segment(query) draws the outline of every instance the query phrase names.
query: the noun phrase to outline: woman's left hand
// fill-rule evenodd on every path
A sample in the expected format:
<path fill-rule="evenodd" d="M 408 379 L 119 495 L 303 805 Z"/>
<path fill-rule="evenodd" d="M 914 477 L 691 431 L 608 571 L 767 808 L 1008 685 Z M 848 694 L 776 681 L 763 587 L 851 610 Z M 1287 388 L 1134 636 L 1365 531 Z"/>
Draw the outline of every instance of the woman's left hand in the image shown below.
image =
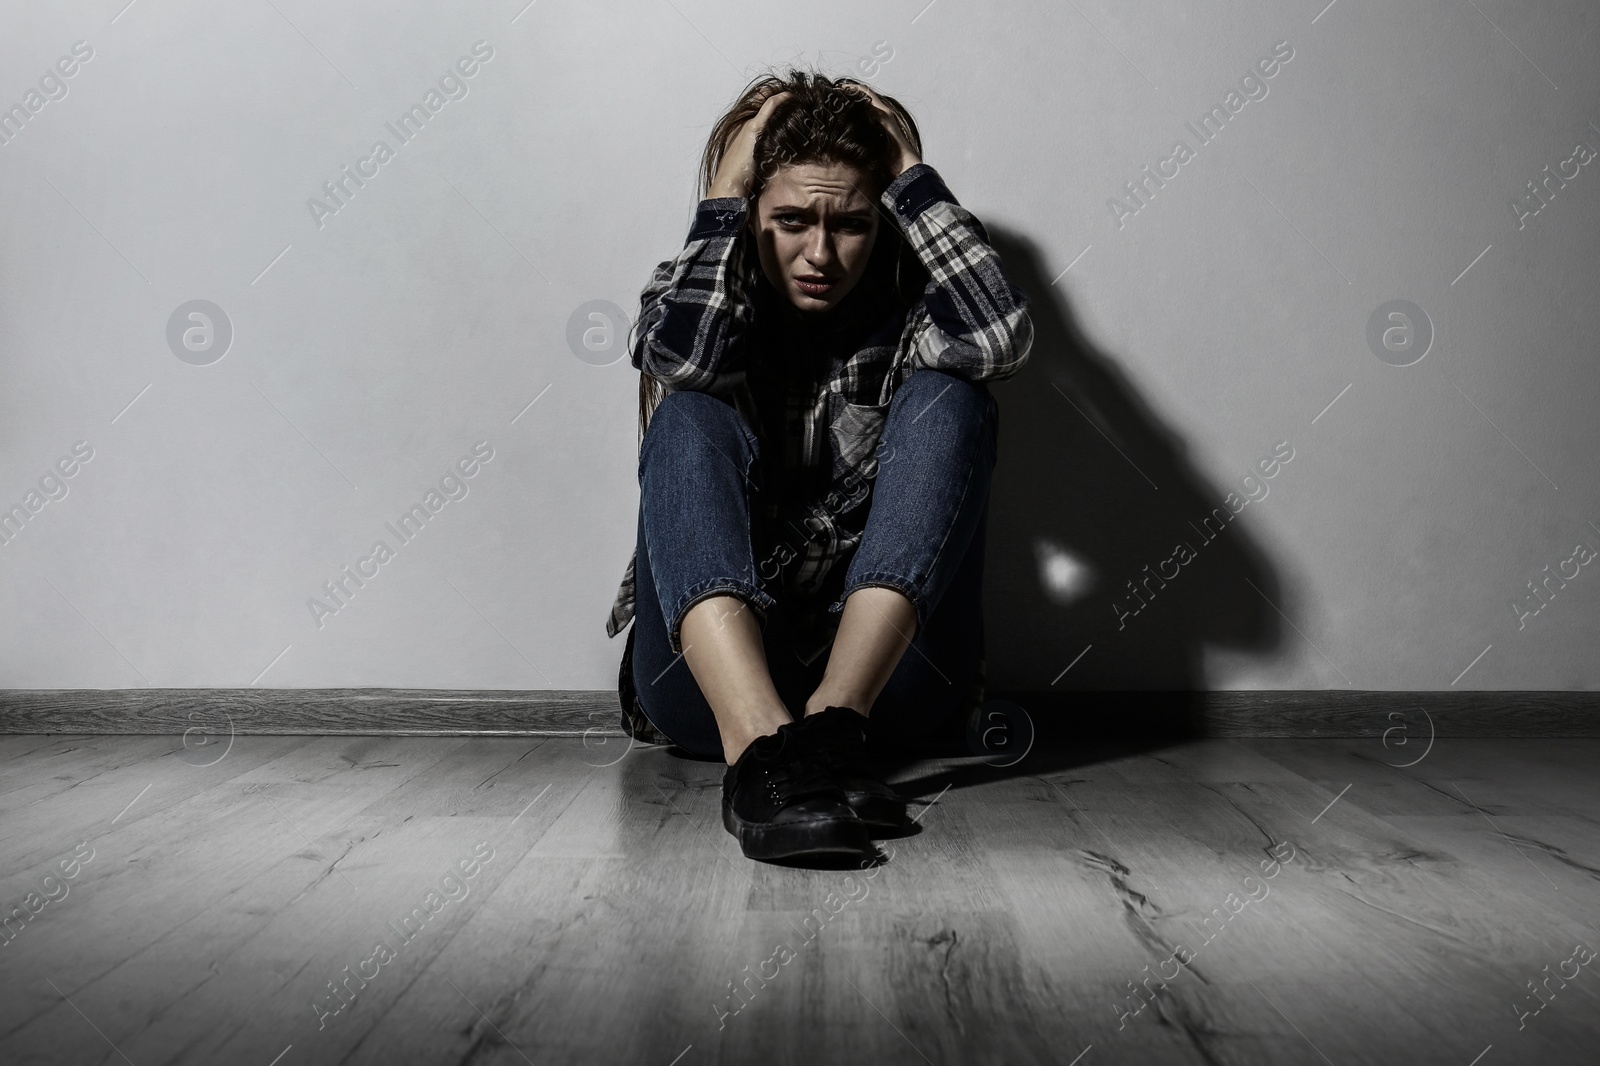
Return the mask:
<path fill-rule="evenodd" d="M 907 132 L 902 121 L 896 113 L 886 105 L 870 87 L 858 82 L 849 82 L 850 87 L 865 93 L 879 113 L 880 120 L 898 148 L 898 159 L 891 165 L 893 177 L 897 177 L 906 170 L 922 161 Z"/>

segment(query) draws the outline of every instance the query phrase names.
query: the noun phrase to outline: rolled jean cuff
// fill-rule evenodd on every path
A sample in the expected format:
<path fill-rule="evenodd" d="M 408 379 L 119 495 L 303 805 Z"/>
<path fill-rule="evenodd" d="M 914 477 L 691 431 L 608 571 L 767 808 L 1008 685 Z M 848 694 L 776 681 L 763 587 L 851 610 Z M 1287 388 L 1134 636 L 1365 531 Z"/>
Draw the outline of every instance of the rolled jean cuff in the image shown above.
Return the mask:
<path fill-rule="evenodd" d="M 668 618 L 669 650 L 676 656 L 684 654 L 681 642 L 681 628 L 682 620 L 690 609 L 703 600 L 716 595 L 734 595 L 743 601 L 755 611 L 760 622 L 764 623 L 766 614 L 777 602 L 771 595 L 751 583 L 737 579 L 718 578 L 706 580 L 691 586 L 680 599 L 680 604 Z"/>
<path fill-rule="evenodd" d="M 828 607 L 829 614 L 841 614 L 849 596 L 858 589 L 866 587 L 885 587 L 900 592 L 910 600 L 915 608 L 919 634 L 925 628 L 928 620 L 928 612 L 925 599 L 919 586 L 897 574 L 884 571 L 866 572 L 847 585 L 838 599 Z"/>

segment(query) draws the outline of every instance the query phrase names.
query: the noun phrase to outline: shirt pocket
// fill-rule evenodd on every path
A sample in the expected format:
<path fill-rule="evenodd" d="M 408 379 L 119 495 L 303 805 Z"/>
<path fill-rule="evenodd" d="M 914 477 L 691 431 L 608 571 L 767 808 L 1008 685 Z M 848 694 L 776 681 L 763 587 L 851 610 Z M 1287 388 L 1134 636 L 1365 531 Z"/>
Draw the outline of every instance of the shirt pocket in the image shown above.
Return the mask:
<path fill-rule="evenodd" d="M 875 464 L 867 463 L 875 452 L 887 418 L 889 404 L 852 404 L 838 394 L 832 394 L 830 398 L 831 418 L 829 429 L 834 455 L 834 475 L 837 480 L 853 472 L 869 479 L 875 472 Z"/>

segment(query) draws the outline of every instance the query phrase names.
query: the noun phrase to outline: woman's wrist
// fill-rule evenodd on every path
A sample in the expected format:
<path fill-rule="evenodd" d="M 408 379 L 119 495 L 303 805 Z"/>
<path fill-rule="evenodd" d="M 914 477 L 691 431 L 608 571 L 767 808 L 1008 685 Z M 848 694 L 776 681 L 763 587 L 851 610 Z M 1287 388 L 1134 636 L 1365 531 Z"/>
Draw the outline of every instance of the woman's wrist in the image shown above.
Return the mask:
<path fill-rule="evenodd" d="M 748 183 L 722 182 L 714 181 L 706 194 L 707 198 L 731 198 L 748 199 L 749 195 Z"/>

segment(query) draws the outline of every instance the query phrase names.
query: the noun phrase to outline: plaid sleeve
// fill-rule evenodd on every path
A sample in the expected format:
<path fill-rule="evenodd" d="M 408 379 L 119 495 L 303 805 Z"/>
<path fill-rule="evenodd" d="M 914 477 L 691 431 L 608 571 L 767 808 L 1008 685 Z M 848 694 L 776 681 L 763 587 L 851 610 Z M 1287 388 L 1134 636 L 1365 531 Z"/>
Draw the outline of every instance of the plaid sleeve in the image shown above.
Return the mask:
<path fill-rule="evenodd" d="M 745 293 L 742 232 L 748 209 L 744 198 L 724 197 L 701 200 L 684 248 L 675 259 L 660 263 L 642 294 L 638 338 L 631 354 L 632 366 L 662 382 L 669 391 L 701 391 L 721 395 L 729 393 L 742 377 L 737 340 L 747 332 L 753 312 Z"/>
<path fill-rule="evenodd" d="M 974 381 L 1000 380 L 1013 375 L 1024 366 L 1034 338 L 1025 295 L 1008 281 L 981 222 L 957 202 L 933 167 L 921 162 L 907 169 L 883 192 L 882 203 L 892 211 L 908 241 L 931 276 L 921 302 L 912 310 L 912 363 L 918 367 L 948 371 Z"/>

